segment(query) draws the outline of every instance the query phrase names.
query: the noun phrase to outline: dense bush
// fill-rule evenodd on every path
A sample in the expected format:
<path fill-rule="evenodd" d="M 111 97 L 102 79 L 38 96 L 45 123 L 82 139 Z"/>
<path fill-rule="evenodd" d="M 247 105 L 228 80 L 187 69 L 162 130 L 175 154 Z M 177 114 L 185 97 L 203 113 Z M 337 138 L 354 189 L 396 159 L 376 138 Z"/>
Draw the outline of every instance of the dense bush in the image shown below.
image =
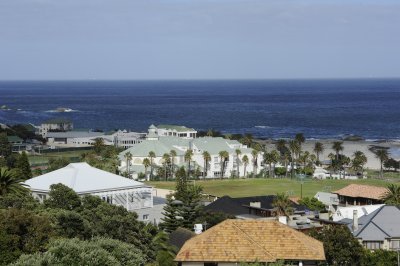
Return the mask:
<path fill-rule="evenodd" d="M 52 235 L 52 229 L 49 218 L 47 216 L 34 214 L 33 212 L 22 209 L 11 208 L 9 209 L 0 209 L 0 265 L 5 265 L 12 262 L 24 253 L 28 253 L 28 254 L 44 250 L 47 243 Z"/>
<path fill-rule="evenodd" d="M 13 265 L 24 265 L 28 266 L 33 265 L 86 265 L 91 266 L 102 265 L 118 265 L 137 266 L 144 265 L 146 261 L 145 257 L 141 251 L 137 247 L 117 240 L 105 238 L 96 238 L 84 241 L 74 238 L 76 239 L 56 239 L 50 242 L 48 250 L 43 253 L 37 253 L 30 255 L 22 255 Z"/>

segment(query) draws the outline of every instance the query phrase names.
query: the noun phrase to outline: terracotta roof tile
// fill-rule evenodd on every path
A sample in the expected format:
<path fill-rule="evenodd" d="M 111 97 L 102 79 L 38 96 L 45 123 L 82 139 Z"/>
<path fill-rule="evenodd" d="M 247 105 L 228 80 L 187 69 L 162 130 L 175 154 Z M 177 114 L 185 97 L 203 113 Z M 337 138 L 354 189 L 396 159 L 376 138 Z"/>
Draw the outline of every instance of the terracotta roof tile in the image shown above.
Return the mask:
<path fill-rule="evenodd" d="M 277 260 L 325 260 L 323 245 L 321 242 L 276 221 L 244 220 L 225 220 L 225 221 L 213 227 L 201 234 L 187 241 L 179 252 L 175 260 L 180 261 L 205 262 L 273 262 Z"/>
<path fill-rule="evenodd" d="M 367 185 L 351 184 L 347 186 L 334 192 L 332 192 L 342 196 L 355 197 L 359 197 L 372 199 L 381 200 L 384 195 L 387 191 L 387 188 L 374 186 Z"/>

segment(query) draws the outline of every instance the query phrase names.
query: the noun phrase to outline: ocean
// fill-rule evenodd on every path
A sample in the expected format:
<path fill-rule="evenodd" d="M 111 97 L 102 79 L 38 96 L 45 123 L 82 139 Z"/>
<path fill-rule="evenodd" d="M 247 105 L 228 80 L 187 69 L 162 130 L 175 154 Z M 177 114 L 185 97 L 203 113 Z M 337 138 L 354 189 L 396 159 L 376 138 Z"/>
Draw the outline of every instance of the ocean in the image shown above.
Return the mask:
<path fill-rule="evenodd" d="M 135 131 L 147 131 L 150 124 L 178 124 L 201 130 L 215 129 L 227 133 L 250 133 L 259 138 L 289 138 L 302 131 L 307 138 L 323 139 L 342 137 L 349 134 L 358 135 L 370 140 L 387 139 L 400 139 L 400 79 L 348 79 L 346 80 L 223 80 L 201 81 L 192 80 L 172 81 L 0 81 L 0 106 L 6 105 L 10 110 L 0 110 L 0 123 L 12 124 L 19 123 L 29 123 L 38 124 L 47 119 L 57 117 L 70 118 L 74 123 L 75 128 L 108 130 L 117 129 L 129 129 Z M 54 112 L 59 107 L 72 109 L 71 112 Z"/>

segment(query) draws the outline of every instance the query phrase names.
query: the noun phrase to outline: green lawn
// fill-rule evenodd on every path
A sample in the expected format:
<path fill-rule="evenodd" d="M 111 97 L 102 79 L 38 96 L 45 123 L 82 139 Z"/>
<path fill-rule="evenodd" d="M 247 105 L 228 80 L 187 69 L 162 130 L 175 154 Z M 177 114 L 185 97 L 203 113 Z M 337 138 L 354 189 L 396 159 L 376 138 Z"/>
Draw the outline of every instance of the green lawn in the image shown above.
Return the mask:
<path fill-rule="evenodd" d="M 228 196 L 237 197 L 275 194 L 279 192 L 289 192 L 290 195 L 296 196 L 300 196 L 301 185 L 300 181 L 287 179 L 227 179 L 224 180 L 195 181 L 195 183 L 202 186 L 205 193 L 217 196 L 230 195 Z M 303 186 L 303 196 L 307 196 L 309 197 L 314 196 L 317 191 L 333 191 L 341 188 L 351 183 L 381 186 L 386 186 L 390 183 L 389 181 L 373 179 L 367 179 L 363 180 L 305 180 Z M 157 188 L 174 189 L 176 183 L 172 182 L 154 182 L 156 181 L 147 183 Z"/>
<path fill-rule="evenodd" d="M 80 158 L 82 153 L 87 152 L 87 150 L 82 150 L 80 151 L 68 151 L 58 152 L 48 153 L 44 153 L 40 155 L 29 155 L 28 158 L 31 165 L 40 164 L 46 164 L 50 158 L 57 158 L 61 157 L 72 158 Z"/>

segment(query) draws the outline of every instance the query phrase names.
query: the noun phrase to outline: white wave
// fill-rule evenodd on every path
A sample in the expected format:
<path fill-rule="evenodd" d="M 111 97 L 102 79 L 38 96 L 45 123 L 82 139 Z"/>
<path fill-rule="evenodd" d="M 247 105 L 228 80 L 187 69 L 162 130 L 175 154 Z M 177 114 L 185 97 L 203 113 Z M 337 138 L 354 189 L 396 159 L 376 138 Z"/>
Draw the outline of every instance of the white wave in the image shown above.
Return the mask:
<path fill-rule="evenodd" d="M 269 126 L 265 126 L 259 125 L 261 126 L 258 125 L 253 127 L 258 128 L 263 128 L 261 129 L 272 128 Z"/>
<path fill-rule="evenodd" d="M 45 111 L 45 112 L 54 113 L 62 113 L 67 112 L 65 113 L 72 112 L 79 112 L 79 110 L 74 110 L 70 108 L 67 108 L 62 107 L 52 110 Z"/>

